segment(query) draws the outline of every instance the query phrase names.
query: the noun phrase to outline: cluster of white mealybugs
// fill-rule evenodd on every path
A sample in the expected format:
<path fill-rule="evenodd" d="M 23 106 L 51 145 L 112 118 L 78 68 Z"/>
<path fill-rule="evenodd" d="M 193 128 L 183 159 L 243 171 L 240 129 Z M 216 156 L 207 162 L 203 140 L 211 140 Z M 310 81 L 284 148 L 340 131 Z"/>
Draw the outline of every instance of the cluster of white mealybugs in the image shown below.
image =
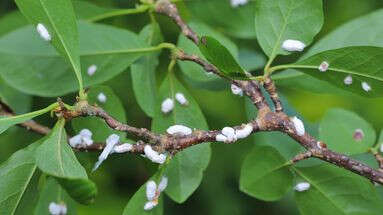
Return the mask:
<path fill-rule="evenodd" d="M 295 129 L 298 136 L 304 136 L 305 132 L 305 129 L 304 124 L 300 119 L 295 116 L 290 119 L 293 123 Z"/>
<path fill-rule="evenodd" d="M 168 182 L 168 178 L 165 176 L 163 176 L 157 188 L 157 184 L 153 181 L 148 181 L 146 185 L 146 196 L 148 201 L 146 202 L 144 206 L 144 210 L 150 210 L 157 206 L 159 199 L 160 194 L 166 189 Z"/>
<path fill-rule="evenodd" d="M 105 147 L 102 152 L 98 158 L 98 161 L 96 162 L 94 167 L 93 170 L 94 171 L 99 167 L 104 160 L 106 160 L 109 155 L 109 154 L 116 153 L 125 153 L 130 151 L 133 149 L 133 145 L 128 143 L 123 143 L 125 144 L 118 145 L 120 136 L 113 134 L 106 139 L 106 143 Z"/>
<path fill-rule="evenodd" d="M 231 2 L 230 2 L 232 7 L 234 8 L 240 6 L 244 5 L 248 3 L 248 0 L 231 0 Z"/>
<path fill-rule="evenodd" d="M 231 90 L 234 95 L 244 96 L 243 95 L 243 90 L 239 87 L 234 84 L 231 84 Z"/>
<path fill-rule="evenodd" d="M 67 213 L 67 209 L 66 205 L 62 203 L 58 204 L 54 202 L 51 202 L 48 207 L 49 213 L 52 215 L 66 215 Z"/>
<path fill-rule="evenodd" d="M 52 38 L 48 30 L 42 23 L 38 23 L 36 27 L 37 32 L 39 33 L 40 37 L 46 41 L 51 41 L 52 39 Z"/>
<path fill-rule="evenodd" d="M 301 182 L 297 184 L 296 185 L 294 188 L 296 191 L 301 192 L 308 190 L 310 188 L 310 184 L 306 182 Z"/>
<path fill-rule="evenodd" d="M 182 125 L 172 125 L 174 126 L 170 126 L 167 130 L 167 133 L 172 135 L 176 135 L 185 136 L 190 135 L 192 133 L 192 129 L 186 126 Z"/>
<path fill-rule="evenodd" d="M 238 139 L 242 139 L 247 137 L 251 134 L 253 130 L 253 126 L 250 124 L 246 124 L 243 128 L 235 130 L 234 128 L 230 127 L 224 127 L 221 131 L 221 133 L 216 136 L 216 141 L 221 142 L 230 143 L 234 142 Z"/>
<path fill-rule="evenodd" d="M 162 102 L 161 107 L 161 111 L 165 114 L 170 113 L 174 108 L 174 100 L 171 98 L 167 98 Z M 188 105 L 188 101 L 184 95 L 183 93 L 178 92 L 175 94 L 175 98 L 178 103 L 184 106 Z"/>
<path fill-rule="evenodd" d="M 76 148 L 85 148 L 93 144 L 92 136 L 92 132 L 90 130 L 86 129 L 82 129 L 78 135 L 76 135 L 69 139 L 69 143 L 71 147 Z"/>
<path fill-rule="evenodd" d="M 167 157 L 166 154 L 161 154 L 154 150 L 152 148 L 150 145 L 145 145 L 144 150 L 145 156 L 150 160 L 155 163 L 163 164 L 165 162 Z"/>
<path fill-rule="evenodd" d="M 294 52 L 298 51 L 299 52 L 303 51 L 306 46 L 304 43 L 298 40 L 288 39 L 289 40 L 285 40 L 282 44 L 282 49 L 283 49 L 290 52 Z"/>

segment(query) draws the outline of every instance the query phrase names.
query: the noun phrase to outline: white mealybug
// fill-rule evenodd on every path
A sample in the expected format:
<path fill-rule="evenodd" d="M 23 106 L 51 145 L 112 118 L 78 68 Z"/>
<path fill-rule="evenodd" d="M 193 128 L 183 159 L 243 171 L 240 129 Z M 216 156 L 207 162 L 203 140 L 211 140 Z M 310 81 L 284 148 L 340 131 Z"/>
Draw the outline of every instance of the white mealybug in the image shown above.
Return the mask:
<path fill-rule="evenodd" d="M 118 145 L 114 147 L 113 151 L 116 153 L 125 153 L 131 151 L 133 149 L 133 145 L 128 143 L 123 143 L 125 144 Z"/>
<path fill-rule="evenodd" d="M 99 102 L 104 103 L 107 101 L 107 98 L 105 94 L 101 92 L 101 93 L 98 94 L 97 98 Z"/>
<path fill-rule="evenodd" d="M 161 111 L 166 114 L 172 111 L 174 107 L 174 103 L 173 99 L 167 98 L 162 102 L 161 107 Z"/>
<path fill-rule="evenodd" d="M 329 67 L 329 63 L 325 61 L 323 61 L 319 66 L 318 68 L 320 72 L 326 72 L 327 71 Z"/>
<path fill-rule="evenodd" d="M 106 145 L 102 152 L 98 158 L 98 160 L 95 165 L 92 171 L 95 171 L 101 164 L 104 160 L 106 160 L 109 155 L 110 154 L 114 152 L 114 147 L 118 144 L 119 140 L 120 137 L 118 135 L 114 134 L 111 134 L 106 140 Z"/>
<path fill-rule="evenodd" d="M 356 129 L 353 134 L 353 139 L 356 141 L 362 141 L 364 137 L 364 133 L 362 129 Z"/>
<path fill-rule="evenodd" d="M 65 204 L 58 204 L 54 202 L 51 202 L 48 207 L 49 213 L 52 215 L 66 215 L 67 213 L 67 208 Z"/>
<path fill-rule="evenodd" d="M 243 90 L 234 84 L 231 84 L 231 90 L 234 95 L 244 96 L 243 95 Z"/>
<path fill-rule="evenodd" d="M 302 192 L 308 190 L 310 188 L 310 184 L 306 182 L 301 182 L 297 184 L 294 189 L 299 192 Z"/>
<path fill-rule="evenodd" d="M 247 124 L 241 129 L 239 129 L 235 131 L 235 134 L 236 138 L 241 139 L 248 137 L 252 132 L 253 130 L 253 126 L 251 124 Z"/>
<path fill-rule="evenodd" d="M 159 193 L 160 192 L 161 192 L 165 190 L 168 184 L 168 178 L 165 176 L 163 176 L 158 186 Z"/>
<path fill-rule="evenodd" d="M 164 154 L 160 154 L 156 151 L 154 151 L 150 145 L 145 145 L 144 150 L 144 152 L 147 158 L 151 160 L 151 161 L 156 163 L 163 164 L 166 160 L 166 155 Z"/>
<path fill-rule="evenodd" d="M 295 51 L 299 51 L 299 52 L 303 51 L 306 46 L 304 43 L 298 40 L 297 40 L 287 39 L 289 40 L 285 40 L 282 44 L 282 48 L 287 51 L 291 52 Z"/>
<path fill-rule="evenodd" d="M 383 154 L 383 142 L 380 146 L 380 150 Z"/>
<path fill-rule="evenodd" d="M 144 210 L 148 210 L 146 211 L 153 209 L 158 203 L 158 201 L 148 201 L 144 206 Z"/>
<path fill-rule="evenodd" d="M 351 75 L 349 75 L 345 77 L 344 82 L 345 85 L 351 85 L 353 83 L 353 79 Z"/>
<path fill-rule="evenodd" d="M 181 125 L 172 125 L 174 126 L 170 126 L 167 130 L 167 133 L 173 135 L 184 135 L 182 136 L 190 135 L 192 133 L 192 129 L 191 129 L 188 127 Z"/>
<path fill-rule="evenodd" d="M 82 129 L 78 135 L 74 136 L 73 137 L 69 139 L 69 143 L 71 147 L 76 148 L 84 148 L 93 144 L 92 136 L 92 132 L 90 130 L 86 129 Z"/>
<path fill-rule="evenodd" d="M 292 118 L 291 119 L 291 120 L 293 123 L 298 136 L 303 136 L 305 133 L 305 128 L 303 122 L 295 116 Z"/>
<path fill-rule="evenodd" d="M 153 181 L 149 181 L 148 183 L 147 181 L 146 188 L 146 196 L 149 201 L 151 201 L 155 199 L 156 197 L 157 190 L 157 186 L 155 182 Z"/>
<path fill-rule="evenodd" d="M 36 29 L 40 36 L 42 38 L 46 41 L 51 41 L 51 39 L 52 39 L 50 34 L 46 27 L 43 24 L 39 23 L 38 23 L 36 27 Z"/>
<path fill-rule="evenodd" d="M 366 82 L 362 82 L 362 84 L 361 84 L 364 91 L 369 92 L 371 90 L 371 86 Z"/>
<path fill-rule="evenodd" d="M 236 7 L 247 4 L 248 0 L 231 0 L 231 6 L 235 8 Z"/>
<path fill-rule="evenodd" d="M 224 127 L 221 131 L 221 133 L 227 137 L 227 142 L 233 142 L 237 139 L 235 135 L 235 130 L 231 127 Z"/>
<path fill-rule="evenodd" d="M 94 65 L 89 66 L 87 70 L 87 74 L 90 76 L 94 75 L 97 70 L 97 66 L 93 64 Z"/>
<path fill-rule="evenodd" d="M 227 142 L 227 138 L 228 139 L 225 135 L 221 134 L 218 134 L 216 137 L 216 141 L 221 142 Z"/>
<path fill-rule="evenodd" d="M 188 104 L 188 100 L 185 98 L 184 94 L 178 92 L 178 93 L 175 94 L 175 97 L 178 102 L 182 105 L 186 105 Z"/>

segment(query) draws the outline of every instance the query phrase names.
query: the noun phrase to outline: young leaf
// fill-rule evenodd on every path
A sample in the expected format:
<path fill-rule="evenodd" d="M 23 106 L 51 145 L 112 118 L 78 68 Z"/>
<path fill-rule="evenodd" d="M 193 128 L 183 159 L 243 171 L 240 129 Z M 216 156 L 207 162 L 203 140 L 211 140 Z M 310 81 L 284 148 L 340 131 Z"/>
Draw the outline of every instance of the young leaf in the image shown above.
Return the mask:
<path fill-rule="evenodd" d="M 154 117 L 154 112 L 156 100 L 157 83 L 156 82 L 156 75 L 155 71 L 159 63 L 158 58 L 159 53 L 155 53 L 151 54 L 148 54 L 140 58 L 136 63 L 132 64 L 131 68 L 131 72 L 133 88 L 136 99 L 138 103 L 144 112 L 150 117 Z M 148 25 L 140 32 L 139 37 L 144 39 L 148 45 L 157 45 L 163 41 L 160 29 L 158 24 L 152 24 Z"/>
<path fill-rule="evenodd" d="M 220 44 L 220 42 L 213 38 L 208 36 L 204 36 L 206 37 L 202 37 L 199 46 L 201 52 L 209 62 L 216 66 L 223 75 L 230 78 L 235 79 L 244 79 L 247 77 L 245 72 L 235 59 L 228 50 L 227 48 Z"/>
<path fill-rule="evenodd" d="M 57 54 L 55 50 L 44 42 L 34 32 L 33 27 L 27 26 L 12 32 L 0 38 L 0 63 L 2 66 L 0 69 L 0 74 L 5 81 L 13 87 L 25 93 L 43 96 L 52 97 L 61 95 L 78 90 L 75 77 L 68 73 L 69 66 Z M 144 54 L 141 50 L 148 47 L 137 35 L 129 31 L 105 25 L 81 22 L 79 25 L 80 43 L 80 51 L 82 66 L 82 72 L 84 80 L 84 86 L 86 87 L 101 83 L 112 78 L 123 71 L 137 59 Z M 88 75 L 87 70 L 92 64 L 97 67 L 96 72 L 91 76 Z"/>
<path fill-rule="evenodd" d="M 209 24 L 209 25 L 219 29 L 225 33 L 230 34 L 231 36 L 248 39 L 256 37 L 255 32 L 253 21 L 254 20 L 255 12 L 254 1 L 249 1 L 244 5 L 236 7 L 231 6 L 229 1 L 216 0 L 202 1 L 195 1 L 185 1 L 186 6 L 190 11 L 192 15 L 205 23 Z"/>
<path fill-rule="evenodd" d="M 40 196 L 35 209 L 34 212 L 35 215 L 52 215 L 49 211 L 49 207 L 50 203 L 63 204 L 67 207 L 67 215 L 76 214 L 76 204 L 69 196 L 66 192 L 54 178 L 50 177 L 48 177 L 45 181 L 43 186 L 40 192 Z"/>
<path fill-rule="evenodd" d="M 102 108 L 106 111 L 113 117 L 121 122 L 126 122 L 126 116 L 124 107 L 120 100 L 113 91 L 110 87 L 104 86 L 95 86 L 90 89 L 88 95 L 88 102 L 91 104 L 96 104 Z M 82 129 L 89 129 L 92 133 L 92 140 L 100 142 L 105 141 L 108 136 L 112 134 L 118 134 L 122 138 L 126 136 L 124 132 L 119 132 L 112 129 L 107 125 L 106 126 L 105 121 L 97 117 L 88 117 L 84 118 L 77 118 L 72 120 L 72 125 L 77 135 Z M 101 93 L 106 96 L 106 102 L 99 102 L 98 97 Z"/>
<path fill-rule="evenodd" d="M 206 73 L 206 72 L 201 66 L 196 64 L 192 62 L 182 61 L 177 61 L 180 67 L 182 72 L 187 79 L 191 81 L 190 83 L 202 88 L 217 89 L 224 89 L 227 85 L 223 82 L 221 78 L 215 75 Z M 202 23 L 192 22 L 188 25 L 200 36 L 210 36 L 215 38 L 221 42 L 230 52 L 233 56 L 238 57 L 238 50 L 236 45 L 226 37 L 210 28 L 210 27 Z M 187 53 L 193 53 L 197 55 L 203 59 L 205 59 L 197 46 L 193 42 L 188 39 L 181 33 L 178 39 L 177 46 L 183 50 Z"/>
<path fill-rule="evenodd" d="M 383 209 L 381 202 L 382 201 L 378 196 L 376 191 L 371 182 L 353 173 L 332 165 L 330 164 L 325 164 L 314 167 L 294 168 L 296 174 L 302 178 L 301 180 L 310 183 L 310 187 L 308 190 L 301 192 L 295 192 L 295 198 L 298 207 L 302 215 L 312 215 L 343 214 L 347 215 L 356 214 L 363 214 L 376 215 L 380 214 Z"/>
<path fill-rule="evenodd" d="M 57 107 L 57 104 L 55 103 L 43 109 L 25 114 L 8 117 L 2 116 L 0 116 L 0 134 L 2 133 L 10 127 L 16 124 L 22 123 L 31 119 L 37 116 L 41 115 L 50 111 L 56 107 Z"/>
<path fill-rule="evenodd" d="M 67 191 L 68 195 L 76 201 L 82 204 L 88 205 L 94 202 L 96 196 L 98 191 L 96 185 L 91 180 L 85 179 L 63 179 L 57 178 L 58 181 L 63 188 Z"/>
<path fill-rule="evenodd" d="M 255 23 L 257 39 L 263 50 L 271 59 L 280 54 L 286 55 L 288 52 L 282 50 L 281 46 L 284 41 L 288 39 L 299 40 L 308 45 L 311 43 L 314 37 L 320 30 L 324 21 L 322 5 L 322 0 L 288 0 L 284 1 L 276 0 L 258 0 L 254 2 L 256 6 L 255 15 Z"/>
<path fill-rule="evenodd" d="M 324 141 L 330 149 L 338 152 L 343 153 L 350 155 L 363 153 L 368 152 L 369 148 L 373 146 L 375 142 L 376 138 L 376 134 L 374 128 L 367 122 L 355 113 L 340 109 L 330 109 L 321 121 L 319 130 L 320 134 L 320 140 Z"/>
<path fill-rule="evenodd" d="M 275 149 L 269 146 L 255 146 L 253 150 L 247 155 L 241 168 L 240 185 L 240 190 L 256 198 L 266 201 L 275 201 L 281 198 L 292 188 L 293 180 L 293 174 L 290 172 L 287 160 Z"/>
<path fill-rule="evenodd" d="M 140 215 L 144 214 L 153 215 L 162 215 L 163 213 L 163 198 L 164 193 L 161 193 L 159 200 L 158 205 L 153 208 L 153 209 L 146 211 L 144 210 L 144 206 L 145 204 L 148 200 L 146 196 L 146 183 L 139 188 L 139 189 L 131 198 L 125 208 L 123 212 L 123 215 Z M 160 180 L 160 175 L 158 172 L 147 181 L 152 180 L 153 180 L 158 184 Z"/>
<path fill-rule="evenodd" d="M 171 72 L 165 79 L 162 84 L 159 92 L 159 96 L 157 102 L 155 116 L 152 123 L 152 129 L 157 132 L 165 132 L 168 127 L 177 124 L 187 126 L 191 128 L 207 129 L 208 127 L 204 117 L 197 103 L 188 92 L 181 84 Z M 205 143 L 194 146 L 178 153 L 176 155 L 170 162 L 167 167 L 165 174 L 171 182 L 165 191 L 174 201 L 181 203 L 185 201 L 197 188 L 201 182 L 204 170 L 206 169 L 210 159 L 211 150 L 209 144 Z M 166 98 L 170 98 L 174 100 L 174 108 L 171 113 L 165 114 L 161 112 L 161 104 Z M 188 101 L 188 105 L 180 105 L 175 99 L 175 93 L 183 93 L 185 97 Z"/>
<path fill-rule="evenodd" d="M 67 139 L 67 135 L 64 128 L 65 123 L 65 119 L 60 119 L 56 124 L 48 138 L 38 147 L 35 156 L 36 160 L 36 164 L 40 170 L 47 174 L 60 178 L 73 179 L 87 179 L 87 175 L 85 170 L 78 161 L 72 150 L 68 144 Z"/>
<path fill-rule="evenodd" d="M 36 195 L 37 191 L 38 179 L 40 174 L 37 170 L 35 163 L 34 155 L 36 148 L 40 145 L 42 141 L 38 141 L 29 146 L 16 152 L 5 162 L 0 165 L 0 210 L 2 214 L 7 214 L 11 215 L 18 214 L 28 214 L 34 208 L 38 195 Z"/>
<path fill-rule="evenodd" d="M 39 24 L 44 25 L 51 37 L 53 45 L 60 54 L 69 62 L 77 77 L 80 89 L 83 87 L 81 72 L 80 57 L 78 49 L 79 40 L 78 39 L 78 31 L 75 14 L 73 8 L 71 1 L 65 0 L 15 0 L 20 10 L 35 27 Z"/>
<path fill-rule="evenodd" d="M 292 66 L 299 70 L 318 79 L 326 81 L 335 86 L 364 96 L 377 97 L 383 95 L 383 73 L 380 68 L 383 64 L 381 60 L 383 53 L 383 48 L 362 46 L 360 47 L 349 47 L 327 51 L 317 54 L 297 63 Z M 318 69 L 319 65 L 326 61 L 329 65 L 327 72 L 320 72 Z"/>

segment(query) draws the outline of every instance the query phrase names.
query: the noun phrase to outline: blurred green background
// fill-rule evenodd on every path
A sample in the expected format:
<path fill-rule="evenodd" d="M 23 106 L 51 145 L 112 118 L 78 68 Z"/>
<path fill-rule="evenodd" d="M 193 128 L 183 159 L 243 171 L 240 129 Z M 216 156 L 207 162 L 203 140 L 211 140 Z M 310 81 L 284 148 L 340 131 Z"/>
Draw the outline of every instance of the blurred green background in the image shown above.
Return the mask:
<path fill-rule="evenodd" d="M 239 191 L 238 182 L 241 164 L 248 151 L 257 140 L 256 134 L 255 137 L 245 140 L 241 144 L 227 145 L 220 144 L 212 145 L 213 152 L 210 164 L 206 171 L 201 185 L 193 195 L 183 204 L 178 205 L 166 197 L 165 204 L 165 214 L 213 214 L 298 214 L 295 204 L 290 195 L 277 203 L 259 201 Z M 109 215 L 120 214 L 134 192 L 149 178 L 156 167 L 144 159 L 138 156 L 112 155 L 99 170 L 89 176 L 98 185 L 99 193 L 95 203 L 89 206 L 78 206 L 78 214 L 86 215 L 109 214 Z M 367 99 L 353 95 L 339 96 L 320 94 L 315 94 L 297 89 L 283 89 L 282 90 L 288 101 L 305 119 L 316 124 L 329 108 L 338 107 L 354 111 L 371 123 L 378 132 L 383 128 L 383 99 Z M 244 100 L 231 94 L 230 90 L 220 91 L 208 91 L 192 86 L 187 82 L 183 81 L 193 94 L 200 106 L 211 128 L 221 128 L 227 125 L 239 124 L 247 120 L 244 108 Z M 383 7 L 383 0 L 324 0 L 325 22 L 323 29 L 316 38 L 316 41 L 345 22 Z M 129 71 L 127 71 L 107 82 L 123 101 L 127 113 L 128 123 L 137 126 L 150 128 L 150 120 L 142 111 L 137 104 L 132 91 Z M 14 152 L 40 137 L 15 126 L 0 137 L 0 162 L 4 161 Z M 148 22 L 147 14 L 120 17 L 106 20 L 105 22 L 137 32 Z M 165 17 L 157 16 L 167 41 L 176 43 L 179 31 L 176 26 Z M 127 8 L 134 7 L 136 1 L 126 0 L 95 0 L 94 3 L 104 6 Z M 16 6 L 12 0 L 0 0 L 0 18 L 15 10 Z M 31 109 L 37 109 L 51 103 L 56 98 L 44 98 L 34 97 Z M 232 38 L 240 47 L 260 50 L 255 40 L 240 40 Z M 85 165 L 92 166 L 98 154 L 94 153 L 82 153 L 78 155 Z M 159 72 L 164 71 L 168 62 L 168 53 L 163 53 Z M 296 56 L 278 58 L 278 62 L 290 62 L 297 58 Z M 46 125 L 52 125 L 50 118 L 46 116 L 37 120 Z M 184 17 L 190 18 L 191 14 L 181 5 L 181 11 Z M 68 95 L 63 99 L 67 101 L 73 100 L 74 95 Z M 8 23 L 12 25 L 16 23 Z"/>

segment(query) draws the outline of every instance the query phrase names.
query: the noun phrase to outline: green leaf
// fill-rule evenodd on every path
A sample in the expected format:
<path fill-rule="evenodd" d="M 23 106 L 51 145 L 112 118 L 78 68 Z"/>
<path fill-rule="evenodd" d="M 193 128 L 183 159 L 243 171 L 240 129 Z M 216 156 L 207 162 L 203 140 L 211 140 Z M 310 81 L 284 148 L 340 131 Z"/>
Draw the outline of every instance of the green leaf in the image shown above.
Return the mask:
<path fill-rule="evenodd" d="M 159 196 L 159 201 L 158 205 L 151 210 L 147 211 L 144 210 L 144 206 L 147 201 L 148 201 L 146 195 L 146 184 L 145 182 L 139 189 L 131 198 L 125 208 L 123 212 L 123 215 L 140 215 L 144 214 L 157 215 L 162 215 L 163 213 L 163 197 L 164 193 L 161 193 L 160 198 Z M 160 181 L 161 176 L 158 172 L 147 181 L 152 180 L 153 180 L 158 184 Z"/>
<path fill-rule="evenodd" d="M 47 174 L 60 178 L 71 179 L 87 179 L 87 175 L 85 170 L 78 161 L 72 150 L 67 142 L 67 135 L 64 128 L 65 123 L 65 119 L 60 119 L 56 124 L 48 138 L 38 147 L 35 155 L 36 163 L 40 170 Z"/>
<path fill-rule="evenodd" d="M 57 178 L 58 181 L 63 188 L 67 191 L 68 195 L 76 201 L 82 204 L 88 205 L 94 202 L 95 199 L 98 191 L 96 185 L 91 181 L 87 179 L 63 179 Z"/>
<path fill-rule="evenodd" d="M 71 1 L 65 0 L 15 0 L 20 10 L 35 27 L 39 24 L 43 24 L 47 29 L 52 39 L 52 44 L 61 55 L 69 62 L 77 77 L 79 84 L 79 88 L 82 89 L 83 87 L 81 72 L 80 56 L 78 48 L 79 44 L 77 22 Z"/>
<path fill-rule="evenodd" d="M 210 63 L 217 67 L 222 74 L 227 77 L 235 79 L 244 79 L 247 77 L 245 72 L 235 59 L 231 54 L 226 47 L 225 47 L 217 40 L 208 36 L 204 36 L 206 37 L 202 37 L 199 46 L 200 51 Z"/>
<path fill-rule="evenodd" d="M 297 63 L 293 66 L 301 71 L 318 79 L 326 81 L 339 88 L 365 96 L 374 97 L 379 97 L 383 95 L 383 73 L 380 68 L 383 64 L 381 60 L 383 53 L 383 48 L 377 47 L 369 47 L 349 47 L 327 51 L 317 54 Z M 319 65 L 324 61 L 328 62 L 330 66 L 326 72 L 320 72 L 318 69 Z M 367 91 L 361 87 L 363 82 L 366 82 L 371 87 L 371 91 Z M 350 75 L 352 78 L 352 84 L 347 85 L 345 82 L 345 78 Z"/>
<path fill-rule="evenodd" d="M 67 209 L 67 214 L 70 215 L 75 215 L 76 213 L 76 204 L 69 196 L 66 192 L 54 178 L 50 177 L 46 178 L 45 182 L 40 192 L 40 197 L 37 204 L 35 209 L 34 212 L 35 215 L 50 215 L 49 210 L 49 204 L 53 202 L 58 204 L 61 203 L 66 205 Z"/>
<path fill-rule="evenodd" d="M 378 196 L 376 191 L 371 182 L 349 171 L 337 167 L 330 164 L 324 164 L 319 166 L 314 167 L 294 168 L 297 175 L 301 177 L 303 181 L 307 181 L 311 185 L 308 191 L 300 192 L 295 192 L 295 198 L 298 207 L 302 215 L 318 215 L 337 214 L 352 215 L 350 214 L 376 215 L 381 214 L 383 208 L 381 205 L 381 200 Z"/>
<path fill-rule="evenodd" d="M 140 58 L 136 63 L 132 64 L 131 68 L 131 72 L 133 88 L 136 99 L 142 110 L 150 117 L 154 117 L 156 98 L 157 85 L 156 82 L 156 75 L 155 71 L 159 63 L 158 57 L 159 53 L 155 53 L 151 54 L 148 54 Z M 149 45 L 157 45 L 163 41 L 162 35 L 158 24 L 152 24 L 144 27 L 144 29 L 140 32 L 139 37 L 143 39 Z"/>
<path fill-rule="evenodd" d="M 11 87 L 0 77 L 0 101 L 6 104 L 17 114 L 24 113 L 29 111 L 31 107 L 32 100 L 31 96 L 24 94 L 17 90 Z"/>
<path fill-rule="evenodd" d="M 252 49 L 246 48 L 240 48 L 239 53 L 239 62 L 242 67 L 247 71 L 250 71 L 263 68 L 266 62 L 266 59 L 264 55 L 259 52 Z"/>
<path fill-rule="evenodd" d="M 266 201 L 275 201 L 281 198 L 292 188 L 293 180 L 293 174 L 290 172 L 287 160 L 275 149 L 269 146 L 255 146 L 253 150 L 247 155 L 241 168 L 240 183 L 240 190 L 256 198 Z"/>
<path fill-rule="evenodd" d="M 100 107 L 104 109 L 109 114 L 113 117 L 121 122 L 126 122 L 126 116 L 124 107 L 120 100 L 109 86 L 96 86 L 91 88 L 88 94 L 88 102 L 91 104 L 95 104 Z M 92 138 L 94 141 L 101 142 L 105 141 L 110 134 L 118 134 L 122 138 L 126 136 L 126 132 L 119 132 L 112 129 L 107 125 L 106 125 L 105 121 L 97 117 L 88 117 L 84 118 L 77 118 L 72 120 L 72 125 L 76 133 L 78 133 L 83 129 L 89 129 L 93 134 Z M 106 97 L 106 103 L 101 103 L 97 98 L 100 93 L 103 93 Z"/>
<path fill-rule="evenodd" d="M 161 86 L 159 93 L 159 97 L 157 101 L 155 116 L 152 123 L 152 130 L 156 132 L 165 132 L 168 127 L 178 124 L 187 126 L 191 128 L 205 129 L 209 128 L 202 113 L 197 103 L 184 87 L 177 80 L 171 72 L 165 79 Z M 169 163 L 165 172 L 166 175 L 169 179 L 169 184 L 165 192 L 176 202 L 181 203 L 185 201 L 198 187 L 201 182 L 203 175 L 203 171 L 206 169 L 210 159 L 211 150 L 209 144 L 205 143 L 188 148 L 176 154 L 176 155 Z M 174 99 L 175 106 L 171 113 L 165 114 L 161 112 L 161 103 L 165 98 L 170 98 Z M 187 106 L 180 105 L 174 98 L 176 93 L 183 93 L 188 102 Z"/>
<path fill-rule="evenodd" d="M 28 94 L 43 96 L 53 97 L 66 94 L 78 90 L 75 77 L 70 74 L 68 65 L 57 54 L 55 50 L 43 41 L 34 33 L 34 29 L 28 26 L 5 35 L 0 40 L 0 65 L 1 63 L 0 74 L 4 80 L 13 87 Z M 85 87 L 101 83 L 112 78 L 123 71 L 144 53 L 140 50 L 148 46 L 139 39 L 137 35 L 129 31 L 120 29 L 113 27 L 104 25 L 81 22 L 79 25 L 80 43 L 80 52 L 82 65 L 82 69 Z M 97 72 L 92 76 L 87 75 L 87 68 L 92 65 L 97 65 Z"/>
<path fill-rule="evenodd" d="M 284 41 L 288 39 L 300 40 L 301 41 L 308 45 L 312 42 L 314 37 L 320 30 L 324 21 L 322 5 L 322 0 L 287 0 L 283 1 L 277 0 L 258 0 L 254 2 L 256 6 L 255 15 L 255 22 L 257 39 L 264 52 L 272 59 L 273 59 L 280 54 L 286 55 L 290 53 L 282 50 L 281 46 Z"/>
<path fill-rule="evenodd" d="M 376 134 L 374 128 L 367 122 L 355 113 L 340 109 L 330 109 L 321 121 L 319 130 L 320 134 L 320 139 L 326 143 L 328 147 L 332 150 L 350 155 L 354 154 L 358 154 L 368 152 L 369 148 L 375 144 Z M 359 140 L 354 138 L 355 132 L 357 129 L 361 129 L 363 134 L 363 138 Z"/>
<path fill-rule="evenodd" d="M 2 133 L 10 127 L 17 124 L 22 123 L 31 119 L 37 116 L 41 115 L 50 111 L 56 107 L 57 107 L 57 104 L 55 103 L 43 109 L 25 114 L 13 116 L 11 117 L 0 116 L 0 134 Z"/>
<path fill-rule="evenodd" d="M 89 21 L 91 22 L 92 21 L 97 20 L 103 17 L 104 15 L 113 12 L 118 11 L 121 9 L 109 8 L 101 7 L 93 3 L 81 0 L 74 0 L 73 3 L 73 7 L 78 19 Z"/>
<path fill-rule="evenodd" d="M 200 66 L 192 62 L 178 61 L 181 70 L 185 77 L 193 82 L 197 83 L 199 87 L 206 88 L 211 88 L 211 84 L 212 85 L 217 88 L 217 85 L 221 84 L 221 87 L 219 89 L 225 88 L 227 85 L 223 82 L 221 78 L 215 75 L 206 73 L 206 71 Z M 210 36 L 215 38 L 221 42 L 225 47 L 227 47 L 231 54 L 236 57 L 238 56 L 238 50 L 235 44 L 226 37 L 220 34 L 204 24 L 200 23 L 192 22 L 188 25 L 200 36 Z M 195 44 L 184 36 L 185 35 L 180 34 L 178 41 L 177 46 L 183 50 L 187 53 L 191 54 L 195 54 L 204 59 L 203 55 Z"/>
<path fill-rule="evenodd" d="M 33 209 L 38 196 L 36 195 L 37 191 L 38 179 L 40 174 L 36 171 L 37 169 L 35 164 L 34 155 L 36 149 L 39 145 L 41 141 L 37 141 L 29 146 L 16 152 L 5 162 L 0 165 L 0 210 L 2 214 L 7 214 L 11 215 L 18 214 L 28 214 Z"/>
<path fill-rule="evenodd" d="M 13 11 L 6 14 L 0 18 L 0 36 L 1 36 L 12 31 L 17 29 L 28 24 L 28 22 L 21 12 L 17 11 Z"/>
<path fill-rule="evenodd" d="M 231 5 L 229 0 L 221 1 L 223 0 L 211 0 L 207 1 L 201 0 L 194 0 L 192 1 L 184 1 L 187 7 L 190 11 L 194 19 L 194 17 L 225 33 L 229 34 L 234 37 L 245 38 L 247 39 L 256 37 L 255 32 L 253 21 L 254 20 L 255 12 L 254 1 L 250 1 L 245 5 L 234 8 Z"/>

